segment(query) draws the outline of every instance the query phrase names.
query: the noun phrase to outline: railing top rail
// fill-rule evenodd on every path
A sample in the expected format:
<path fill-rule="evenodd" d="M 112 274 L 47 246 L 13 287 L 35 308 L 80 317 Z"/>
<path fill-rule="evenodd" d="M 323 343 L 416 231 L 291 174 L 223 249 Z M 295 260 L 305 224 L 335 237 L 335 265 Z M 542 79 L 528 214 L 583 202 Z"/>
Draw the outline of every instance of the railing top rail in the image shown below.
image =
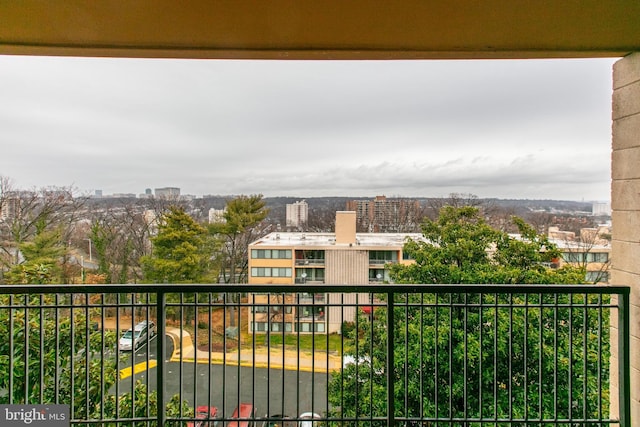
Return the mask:
<path fill-rule="evenodd" d="M 514 285 L 494 284 L 389 284 L 382 285 L 378 284 L 346 285 L 304 283 L 306 284 L 271 284 L 267 285 L 247 284 L 136 284 L 90 285 L 86 284 L 74 285 L 55 284 L 49 285 L 10 285 L 0 286 L 0 294 L 84 293 L 165 293 L 214 292 L 218 293 L 229 292 L 273 292 L 346 293 L 357 292 L 380 293 L 500 293 L 527 294 L 554 294 L 558 293 L 579 294 L 612 294 L 629 295 L 631 287 L 619 285 L 560 285 L 518 284 Z"/>

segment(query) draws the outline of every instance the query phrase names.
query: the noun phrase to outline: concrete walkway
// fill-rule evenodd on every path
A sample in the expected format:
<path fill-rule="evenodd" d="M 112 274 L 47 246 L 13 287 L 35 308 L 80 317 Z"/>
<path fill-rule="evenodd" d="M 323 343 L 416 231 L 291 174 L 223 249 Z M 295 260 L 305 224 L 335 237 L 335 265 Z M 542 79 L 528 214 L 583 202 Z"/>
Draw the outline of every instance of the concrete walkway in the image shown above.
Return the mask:
<path fill-rule="evenodd" d="M 213 363 L 229 365 L 237 365 L 249 367 L 295 370 L 324 373 L 341 370 L 342 362 L 340 356 L 329 355 L 325 352 L 317 352 L 313 355 L 307 351 L 299 353 L 293 349 L 277 349 L 255 348 L 243 349 L 224 352 L 213 352 L 203 351 L 195 348 L 189 332 L 176 328 L 166 327 L 166 333 L 173 341 L 174 351 L 169 360 L 174 361 L 205 363 Z"/>
<path fill-rule="evenodd" d="M 282 369 L 324 373 L 328 371 L 332 372 L 341 370 L 342 359 L 338 356 L 316 351 L 315 355 L 310 352 L 298 352 L 294 349 L 273 348 L 269 350 L 263 347 L 243 349 L 224 352 L 207 352 L 195 348 L 190 333 L 182 329 L 173 327 L 166 327 L 166 333 L 173 341 L 174 351 L 170 358 L 171 361 L 206 363 L 233 365 L 238 365 L 250 367 Z M 107 318 L 104 323 L 105 330 L 116 330 L 115 318 Z M 119 322 L 119 328 L 123 331 L 131 327 L 131 319 L 124 319 Z"/>

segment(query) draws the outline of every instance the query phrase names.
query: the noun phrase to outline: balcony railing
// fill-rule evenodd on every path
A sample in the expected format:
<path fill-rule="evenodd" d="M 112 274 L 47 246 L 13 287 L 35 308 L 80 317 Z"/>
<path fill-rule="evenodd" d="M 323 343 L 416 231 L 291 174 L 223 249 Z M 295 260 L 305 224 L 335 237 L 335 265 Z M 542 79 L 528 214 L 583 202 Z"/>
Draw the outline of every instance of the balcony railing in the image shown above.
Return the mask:
<path fill-rule="evenodd" d="M 620 286 L 466 285 L 364 285 L 358 286 L 298 285 L 297 292 L 368 295 L 365 301 L 344 297 L 325 304 L 327 324 L 339 322 L 341 334 L 314 333 L 297 335 L 278 318 L 270 318 L 263 333 L 251 335 L 248 326 L 255 318 L 245 293 L 250 292 L 288 294 L 292 288 L 282 285 L 172 285 L 0 286 L 0 404 L 29 405 L 68 405 L 71 425 L 134 426 L 180 426 L 203 421 L 262 426 L 263 420 L 294 427 L 310 413 L 317 414 L 319 422 L 327 426 L 590 425 L 631 425 L 629 391 L 629 288 Z M 143 323 L 148 329 L 130 342 L 134 350 L 127 350 L 123 332 Z M 253 406 L 252 419 L 233 420 L 233 412 L 243 402 Z M 278 307 L 297 306 L 288 299 L 278 298 Z M 358 307 L 373 307 L 372 315 L 364 315 Z"/>
<path fill-rule="evenodd" d="M 324 266 L 325 264 L 325 260 L 323 259 L 296 259 L 295 261 L 295 265 L 298 266 Z"/>
<path fill-rule="evenodd" d="M 295 284 L 320 284 L 324 283 L 324 279 L 320 278 L 311 279 L 307 278 L 297 277 L 295 279 Z"/>
<path fill-rule="evenodd" d="M 398 262 L 394 260 L 374 259 L 369 259 L 369 265 L 376 266 L 394 263 Z"/>

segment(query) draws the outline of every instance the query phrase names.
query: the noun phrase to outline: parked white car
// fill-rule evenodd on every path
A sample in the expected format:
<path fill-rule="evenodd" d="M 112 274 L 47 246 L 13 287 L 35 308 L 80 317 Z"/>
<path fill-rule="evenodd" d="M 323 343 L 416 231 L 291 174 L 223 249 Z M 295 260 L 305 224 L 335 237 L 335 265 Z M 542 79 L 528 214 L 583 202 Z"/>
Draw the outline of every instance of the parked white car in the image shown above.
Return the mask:
<path fill-rule="evenodd" d="M 317 420 L 321 419 L 321 416 L 315 413 L 311 412 L 305 412 L 299 415 L 300 420 L 298 426 L 299 427 L 316 427 L 318 423 L 318 422 L 313 420 Z"/>
<path fill-rule="evenodd" d="M 135 325 L 135 327 L 126 331 L 121 337 L 119 341 L 119 350 L 124 351 L 131 351 L 136 350 L 156 335 L 156 331 L 155 324 L 151 321 L 142 321 Z"/>

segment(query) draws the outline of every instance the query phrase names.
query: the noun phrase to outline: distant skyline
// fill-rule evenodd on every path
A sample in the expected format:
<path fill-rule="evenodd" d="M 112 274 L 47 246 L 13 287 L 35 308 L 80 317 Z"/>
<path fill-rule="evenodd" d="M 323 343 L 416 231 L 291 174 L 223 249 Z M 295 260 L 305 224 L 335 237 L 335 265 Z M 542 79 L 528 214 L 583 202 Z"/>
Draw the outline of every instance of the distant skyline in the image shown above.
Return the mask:
<path fill-rule="evenodd" d="M 464 198 L 466 196 L 478 196 L 472 193 L 450 193 L 439 196 L 391 196 L 383 194 L 365 194 L 353 195 L 331 196 L 310 196 L 300 195 L 296 196 L 284 195 L 267 195 L 263 197 L 267 199 L 279 198 L 290 199 L 292 203 L 301 202 L 316 199 L 329 199 L 333 198 L 355 200 L 373 200 L 377 197 L 383 196 L 390 199 L 395 198 L 418 199 L 443 198 L 445 199 L 455 196 Z M 609 200 L 588 200 L 584 199 L 580 200 L 549 198 L 528 198 L 494 197 L 488 196 L 486 197 L 477 197 L 480 199 L 490 200 L 494 199 L 507 201 L 512 200 L 533 201 L 551 201 L 577 203 L 584 203 L 596 205 L 601 209 L 605 206 L 610 206 Z M 96 194 L 100 190 L 96 190 L 90 193 L 85 192 L 79 196 L 86 196 L 96 198 L 114 198 L 131 197 L 139 199 L 149 198 L 149 196 L 158 197 L 167 197 L 165 196 L 158 196 L 153 193 L 146 195 L 144 191 L 140 192 L 128 192 L 110 193 L 100 192 L 100 194 Z M 242 195 L 257 194 L 255 193 L 222 193 L 192 194 L 180 192 L 180 197 L 194 197 L 195 199 L 223 197 L 222 198 L 234 197 Z"/>
<path fill-rule="evenodd" d="M 0 175 L 12 179 L 16 187 L 73 186 L 88 194 L 143 193 L 146 188 L 179 187 L 182 194 L 201 195 L 260 194 L 267 196 L 313 197 L 330 196 L 446 197 L 449 193 L 470 193 L 482 198 L 609 201 L 610 195 L 611 119 L 611 68 L 616 59 L 446 61 L 276 61 L 171 60 L 0 56 Z"/>

